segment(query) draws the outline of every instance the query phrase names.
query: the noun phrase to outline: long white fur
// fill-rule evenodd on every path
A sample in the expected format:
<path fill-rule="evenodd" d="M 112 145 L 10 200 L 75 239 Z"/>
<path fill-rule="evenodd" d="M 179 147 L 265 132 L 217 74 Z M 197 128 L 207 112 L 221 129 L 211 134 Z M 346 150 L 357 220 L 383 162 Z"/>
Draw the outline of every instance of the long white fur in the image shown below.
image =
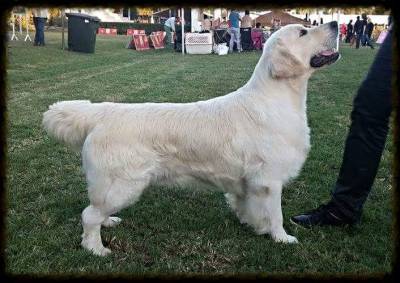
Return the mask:
<path fill-rule="evenodd" d="M 297 176 L 305 160 L 310 147 L 306 113 L 306 96 L 308 79 L 314 70 L 308 64 L 313 54 L 324 49 L 331 35 L 326 25 L 309 30 L 308 39 L 301 42 L 298 35 L 303 26 L 293 25 L 282 28 L 267 41 L 262 55 L 248 83 L 234 92 L 210 100 L 184 104 L 162 103 L 129 104 L 109 103 L 91 103 L 87 101 L 67 101 L 55 103 L 44 113 L 43 124 L 47 132 L 51 135 L 76 149 L 82 149 L 83 166 L 87 177 L 90 205 L 82 213 L 83 234 L 82 246 L 98 255 L 106 255 L 111 251 L 103 246 L 100 235 L 100 226 L 113 226 L 121 222 L 119 218 L 110 216 L 138 200 L 143 190 L 151 184 L 185 184 L 199 181 L 211 184 L 225 192 L 227 200 L 241 221 L 252 226 L 258 234 L 270 234 L 275 241 L 290 243 L 298 242 L 296 238 L 287 234 L 284 229 L 281 207 L 281 188 L 291 178 Z"/>

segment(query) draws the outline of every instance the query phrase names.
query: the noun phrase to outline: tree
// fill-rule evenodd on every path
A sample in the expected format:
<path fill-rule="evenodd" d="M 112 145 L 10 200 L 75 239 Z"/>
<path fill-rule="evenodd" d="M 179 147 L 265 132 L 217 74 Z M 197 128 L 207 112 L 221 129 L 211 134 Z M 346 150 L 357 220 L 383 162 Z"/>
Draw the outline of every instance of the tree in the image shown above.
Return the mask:
<path fill-rule="evenodd" d="M 153 14 L 153 10 L 150 8 L 137 8 L 137 14 L 140 16 L 151 16 Z"/>
<path fill-rule="evenodd" d="M 62 15 L 61 9 L 55 8 L 51 8 L 48 10 L 49 18 L 49 25 L 52 26 L 57 25 L 61 25 L 61 13 Z"/>

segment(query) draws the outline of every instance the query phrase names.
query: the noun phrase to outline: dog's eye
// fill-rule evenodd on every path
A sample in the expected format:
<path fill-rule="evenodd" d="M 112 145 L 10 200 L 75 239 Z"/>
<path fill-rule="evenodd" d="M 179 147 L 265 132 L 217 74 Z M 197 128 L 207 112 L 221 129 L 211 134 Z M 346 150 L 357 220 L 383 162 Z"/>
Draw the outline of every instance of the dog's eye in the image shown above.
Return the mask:
<path fill-rule="evenodd" d="M 307 30 L 303 29 L 301 30 L 300 31 L 300 37 L 306 35 L 307 34 Z"/>

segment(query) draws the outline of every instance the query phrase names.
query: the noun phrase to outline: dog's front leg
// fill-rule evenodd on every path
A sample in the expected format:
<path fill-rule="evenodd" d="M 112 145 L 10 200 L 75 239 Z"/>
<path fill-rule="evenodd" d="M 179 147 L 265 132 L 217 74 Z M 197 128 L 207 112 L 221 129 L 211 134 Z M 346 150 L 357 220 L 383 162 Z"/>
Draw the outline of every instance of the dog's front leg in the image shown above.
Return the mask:
<path fill-rule="evenodd" d="M 253 226 L 257 234 L 270 234 L 273 239 L 277 242 L 290 243 L 297 243 L 298 241 L 295 237 L 287 234 L 283 227 L 283 218 L 281 206 L 281 200 L 282 186 L 280 182 L 269 182 L 268 185 L 262 186 L 258 186 L 248 192 L 246 208 L 247 212 L 247 218 L 250 219 L 249 224 Z"/>
<path fill-rule="evenodd" d="M 269 188 L 269 196 L 266 200 L 266 205 L 268 208 L 270 219 L 270 234 L 273 239 L 277 242 L 290 243 L 299 243 L 296 237 L 287 234 L 283 227 L 283 219 L 281 203 L 282 189 L 282 185 L 279 183 L 272 183 Z"/>

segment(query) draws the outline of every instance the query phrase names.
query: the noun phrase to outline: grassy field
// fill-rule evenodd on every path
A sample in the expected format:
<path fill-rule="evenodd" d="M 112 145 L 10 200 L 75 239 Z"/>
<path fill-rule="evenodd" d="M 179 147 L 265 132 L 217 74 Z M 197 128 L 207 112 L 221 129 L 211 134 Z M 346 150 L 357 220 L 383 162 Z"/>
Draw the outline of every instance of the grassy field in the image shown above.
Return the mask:
<path fill-rule="evenodd" d="M 238 88 L 248 80 L 260 55 L 256 52 L 219 56 L 211 55 L 185 56 L 165 50 L 138 52 L 124 48 L 127 39 L 123 36 L 97 38 L 95 54 L 82 54 L 60 50 L 60 33 L 47 33 L 47 47 L 34 47 L 22 41 L 8 43 L 8 140 L 8 178 L 7 182 L 8 212 L 6 219 L 6 272 L 13 274 L 100 274 L 127 273 L 139 275 L 182 273 L 249 273 L 288 274 L 316 273 L 330 274 L 390 272 L 392 257 L 391 161 L 392 143 L 388 141 L 372 193 L 366 204 L 361 224 L 353 228 L 325 228 L 306 230 L 295 227 L 287 221 L 293 215 L 314 208 L 329 198 L 329 194 L 339 170 L 354 95 L 377 50 L 341 48 L 342 58 L 338 63 L 315 74 L 309 83 L 308 110 L 312 149 L 300 176 L 285 188 L 282 202 L 286 230 L 300 239 L 298 245 L 275 244 L 268 236 L 256 236 L 249 227 L 242 226 L 226 204 L 222 193 L 205 190 L 153 187 L 147 190 L 137 204 L 122 211 L 119 215 L 124 220 L 120 226 L 102 230 L 103 241 L 113 250 L 112 255 L 102 258 L 92 255 L 80 247 L 81 233 L 80 215 L 88 202 L 80 156 L 48 137 L 41 127 L 42 114 L 50 104 L 60 100 L 87 99 L 96 102 L 108 101 L 121 102 L 190 102 L 223 95 Z"/>

